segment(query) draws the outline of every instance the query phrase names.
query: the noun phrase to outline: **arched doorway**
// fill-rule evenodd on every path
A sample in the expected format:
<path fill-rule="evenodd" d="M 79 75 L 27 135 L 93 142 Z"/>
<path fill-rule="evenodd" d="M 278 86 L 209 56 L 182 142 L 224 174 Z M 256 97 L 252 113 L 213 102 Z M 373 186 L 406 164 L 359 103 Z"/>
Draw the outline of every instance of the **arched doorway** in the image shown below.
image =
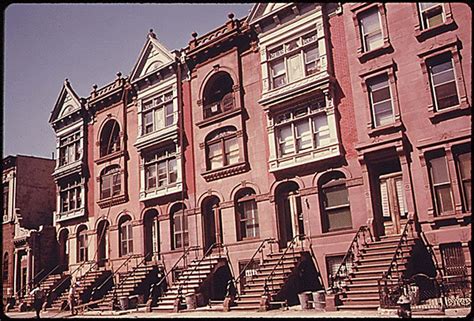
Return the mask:
<path fill-rule="evenodd" d="M 106 220 L 102 220 L 98 225 L 97 232 L 97 247 L 98 251 L 97 254 L 97 258 L 99 266 L 104 266 L 106 261 L 107 261 L 108 257 L 107 248 L 108 250 L 108 240 L 109 234 L 108 236 L 109 227 L 110 223 Z"/>
<path fill-rule="evenodd" d="M 68 270 L 69 254 L 69 250 L 68 241 L 69 231 L 66 229 L 64 229 L 60 232 L 59 237 L 59 264 L 62 270 Z"/>
<path fill-rule="evenodd" d="M 144 245 L 146 260 L 151 260 L 154 255 L 159 254 L 160 250 L 159 237 L 160 232 L 159 231 L 158 211 L 154 209 L 149 209 L 151 210 L 147 210 L 144 216 Z"/>
<path fill-rule="evenodd" d="M 204 252 L 206 252 L 212 244 L 217 243 L 222 244 L 222 225 L 219 205 L 220 201 L 216 196 L 209 196 L 203 201 L 201 210 L 202 214 L 203 222 L 203 228 Z"/>
<path fill-rule="evenodd" d="M 294 182 L 288 182 L 280 185 L 275 192 L 276 208 L 278 219 L 278 232 L 280 248 L 286 248 L 289 242 L 297 235 L 304 235 L 304 230 L 303 217 L 302 213 L 301 198 L 299 194 L 299 186 Z"/>

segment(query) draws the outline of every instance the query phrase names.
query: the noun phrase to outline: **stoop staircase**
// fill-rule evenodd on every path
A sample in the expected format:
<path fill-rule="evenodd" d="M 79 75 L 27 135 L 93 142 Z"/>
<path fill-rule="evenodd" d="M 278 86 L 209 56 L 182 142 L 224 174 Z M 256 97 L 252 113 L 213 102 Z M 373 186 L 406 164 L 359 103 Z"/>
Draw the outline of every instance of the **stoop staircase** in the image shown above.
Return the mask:
<path fill-rule="evenodd" d="M 232 310 L 254 310 L 270 308 L 274 306 L 288 306 L 288 298 L 292 292 L 296 292 L 298 287 L 285 292 L 285 287 L 290 283 L 290 279 L 298 268 L 310 264 L 314 269 L 311 256 L 309 252 L 303 248 L 303 238 L 297 235 L 291 242 L 286 249 L 268 253 L 261 261 L 256 274 L 250 280 L 246 280 L 245 284 L 240 287 L 240 294 L 237 294 L 234 305 L 229 308 Z M 251 263 L 257 254 L 262 252 L 265 242 L 269 244 L 276 243 L 274 239 L 268 239 L 263 241 L 250 261 Z M 261 306 L 262 295 L 267 295 L 268 302 L 266 307 Z M 239 283 L 248 266 L 248 264 L 243 270 L 235 282 Z M 309 290 L 313 285 L 307 284 L 298 286 L 309 287 L 302 290 Z"/>
<path fill-rule="evenodd" d="M 112 286 L 102 299 L 98 300 L 99 302 L 95 305 L 91 305 L 92 309 L 101 310 L 113 310 L 120 297 L 128 297 L 139 292 L 147 292 L 150 285 L 146 281 L 154 271 L 157 276 L 158 266 L 150 264 L 146 264 L 146 258 L 143 257 L 142 261 L 129 272 L 118 273 L 120 282 Z"/>
<path fill-rule="evenodd" d="M 97 265 L 94 263 L 88 271 L 81 277 L 76 280 L 79 284 L 76 289 L 76 299 L 78 303 L 86 302 L 89 300 L 93 286 L 109 276 L 112 272 L 104 268 L 100 267 L 95 270 L 93 268 Z M 52 301 L 51 306 L 46 309 L 51 310 L 59 311 L 63 309 L 64 302 L 67 302 L 68 298 L 68 290 L 71 285 L 69 285 L 66 291 L 62 291 L 58 297 Z M 69 284 L 70 282 L 70 276 L 69 278 Z"/>
<path fill-rule="evenodd" d="M 398 279 L 403 276 L 407 269 L 407 265 L 414 247 L 416 239 L 411 228 L 412 221 L 408 221 L 402 234 L 385 236 L 381 236 L 379 241 L 373 239 L 367 226 L 362 226 L 357 233 L 333 280 L 333 288 L 339 295 L 339 305 L 336 300 L 337 310 L 376 310 L 380 307 L 379 281 L 383 278 L 389 277 L 394 279 Z M 409 227 L 412 232 L 410 237 L 408 234 Z M 370 239 L 365 237 L 370 235 Z"/>
<path fill-rule="evenodd" d="M 153 311 L 166 312 L 170 312 L 186 308 L 183 300 L 184 296 L 190 293 L 199 293 L 204 284 L 218 268 L 227 263 L 227 258 L 220 248 L 216 252 L 217 244 L 213 244 L 200 260 L 195 259 L 191 261 L 185 270 L 178 276 L 176 281 L 167 290 L 162 297 L 158 298 L 156 306 L 152 308 Z M 179 306 L 175 307 L 178 297 L 179 299 Z"/>

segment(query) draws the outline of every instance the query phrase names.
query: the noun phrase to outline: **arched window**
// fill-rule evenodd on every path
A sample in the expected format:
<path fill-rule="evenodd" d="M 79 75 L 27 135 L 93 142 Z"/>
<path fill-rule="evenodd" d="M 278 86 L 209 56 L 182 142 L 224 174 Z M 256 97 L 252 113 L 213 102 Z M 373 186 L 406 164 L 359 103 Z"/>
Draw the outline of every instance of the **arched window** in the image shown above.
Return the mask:
<path fill-rule="evenodd" d="M 8 252 L 5 252 L 3 258 L 3 284 L 6 284 L 8 281 L 8 274 L 9 270 L 8 269 L 9 261 L 9 257 Z"/>
<path fill-rule="evenodd" d="M 240 157 L 238 139 L 236 133 L 236 128 L 229 126 L 217 130 L 206 137 L 207 168 L 207 169 L 211 170 L 234 164 L 238 163 Z"/>
<path fill-rule="evenodd" d="M 352 228 L 351 214 L 347 188 L 345 181 L 345 176 L 340 172 L 333 172 L 321 177 L 319 184 L 319 189 L 320 191 L 319 195 L 323 227 L 323 232 L 328 232 L 343 229 Z"/>
<path fill-rule="evenodd" d="M 235 198 L 235 208 L 236 212 L 237 228 L 237 237 L 239 241 L 244 239 L 251 238 L 255 238 L 259 237 L 259 230 L 258 213 L 255 192 L 249 188 L 245 188 L 238 192 Z"/>
<path fill-rule="evenodd" d="M 78 228 L 77 237 L 77 262 L 81 262 L 86 261 L 88 260 L 88 256 L 87 227 L 83 225 L 82 226 Z"/>
<path fill-rule="evenodd" d="M 204 115 L 204 119 L 208 118 L 233 109 L 235 105 L 234 101 L 233 86 L 234 84 L 232 79 L 228 73 L 221 71 L 212 76 L 209 80 L 205 87 L 203 95 L 203 103 L 204 107 L 203 111 Z"/>
<path fill-rule="evenodd" d="M 104 126 L 101 133 L 100 138 L 100 157 L 102 157 L 118 151 L 120 150 L 120 128 L 118 122 L 114 120 L 109 120 Z"/>
<path fill-rule="evenodd" d="M 120 256 L 123 256 L 128 255 L 133 253 L 133 235 L 131 217 L 127 215 L 126 215 L 121 218 L 119 225 L 119 234 L 120 252 Z"/>
<path fill-rule="evenodd" d="M 171 227 L 172 249 L 187 247 L 189 244 L 188 229 L 187 218 L 184 212 L 186 210 L 186 206 L 181 203 L 173 205 L 170 211 Z"/>
<path fill-rule="evenodd" d="M 100 179 L 100 199 L 105 199 L 120 194 L 121 190 L 121 171 L 119 165 L 109 166 L 103 170 Z"/>

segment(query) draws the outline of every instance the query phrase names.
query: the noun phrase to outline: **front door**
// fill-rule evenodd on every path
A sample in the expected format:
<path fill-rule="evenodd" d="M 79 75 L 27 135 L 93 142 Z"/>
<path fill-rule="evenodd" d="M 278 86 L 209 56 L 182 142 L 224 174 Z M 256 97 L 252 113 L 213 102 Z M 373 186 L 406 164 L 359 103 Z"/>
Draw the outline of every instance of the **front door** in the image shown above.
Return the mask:
<path fill-rule="evenodd" d="M 204 254 L 214 243 L 218 243 L 222 244 L 221 219 L 219 201 L 216 197 L 205 202 L 203 216 L 204 222 Z"/>
<path fill-rule="evenodd" d="M 287 193 L 282 193 L 277 202 L 278 207 L 279 225 L 279 234 L 280 248 L 286 248 L 288 244 L 296 235 L 300 235 L 304 234 L 301 204 L 301 199 L 297 192 L 298 191 L 291 191 Z"/>
<path fill-rule="evenodd" d="M 399 172 L 381 175 L 379 179 L 380 189 L 380 200 L 382 212 L 383 224 L 385 235 L 401 234 L 400 233 L 407 220 L 407 209 L 402 177 L 402 173 Z"/>

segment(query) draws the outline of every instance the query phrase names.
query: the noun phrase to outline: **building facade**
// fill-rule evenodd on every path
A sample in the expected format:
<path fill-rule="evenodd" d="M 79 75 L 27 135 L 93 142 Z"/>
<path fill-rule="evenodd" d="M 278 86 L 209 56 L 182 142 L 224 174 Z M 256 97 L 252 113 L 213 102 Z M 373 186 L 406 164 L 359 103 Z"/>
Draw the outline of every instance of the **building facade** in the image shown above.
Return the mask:
<path fill-rule="evenodd" d="M 115 80 L 99 89 L 95 84 L 89 97 L 79 99 L 66 79 L 50 119 L 57 136 L 58 157 L 53 175 L 57 186 L 55 220 L 60 264 L 66 286 L 75 280 L 88 280 L 80 289 L 81 302 L 99 308 L 122 295 L 138 295 L 158 310 L 178 310 L 183 307 L 182 294 L 199 293 L 198 305 L 221 300 L 225 310 L 237 306 L 249 309 L 264 309 L 280 304 L 295 304 L 301 291 L 327 290 L 327 309 L 374 309 L 393 305 L 388 294 L 402 291 L 391 280 L 414 284 L 429 293 L 420 278 L 435 285 L 464 280 L 470 275 L 471 155 L 471 25 L 471 12 L 465 4 L 329 3 L 257 3 L 246 18 L 236 20 L 231 13 L 223 25 L 201 36 L 194 32 L 187 48 L 170 52 L 151 29 L 130 75 L 123 78 L 119 72 Z M 53 288 L 52 304 L 68 286 Z"/>

